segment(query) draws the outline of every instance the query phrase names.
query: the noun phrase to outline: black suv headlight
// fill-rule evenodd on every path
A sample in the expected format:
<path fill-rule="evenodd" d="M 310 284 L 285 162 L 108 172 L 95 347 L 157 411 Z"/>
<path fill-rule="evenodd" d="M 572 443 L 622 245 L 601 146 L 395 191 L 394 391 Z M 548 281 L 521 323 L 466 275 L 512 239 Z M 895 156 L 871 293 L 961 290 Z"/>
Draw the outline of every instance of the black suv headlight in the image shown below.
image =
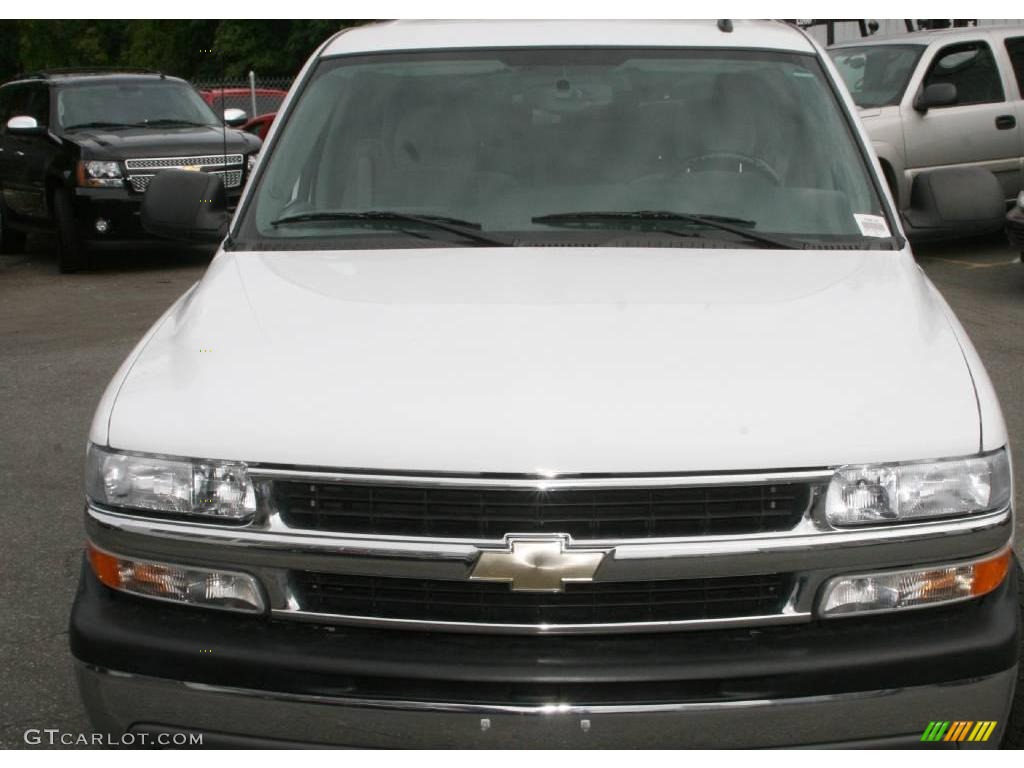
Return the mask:
<path fill-rule="evenodd" d="M 116 161 L 100 160 L 79 161 L 77 168 L 77 181 L 79 186 L 88 187 L 119 187 L 123 185 L 124 178 L 120 163 Z"/>

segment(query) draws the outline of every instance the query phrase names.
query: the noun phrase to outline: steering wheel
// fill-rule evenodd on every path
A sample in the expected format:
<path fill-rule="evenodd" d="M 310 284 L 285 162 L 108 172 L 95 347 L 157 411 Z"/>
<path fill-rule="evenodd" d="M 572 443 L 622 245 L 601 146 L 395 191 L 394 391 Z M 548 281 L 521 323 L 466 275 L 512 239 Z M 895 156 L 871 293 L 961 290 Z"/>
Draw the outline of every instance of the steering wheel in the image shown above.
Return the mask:
<path fill-rule="evenodd" d="M 740 153 L 724 152 L 707 153 L 686 158 L 681 163 L 686 172 L 694 171 L 700 169 L 704 166 L 712 165 L 722 169 L 723 165 L 735 163 L 735 169 L 736 173 L 756 172 L 770 180 L 776 186 L 782 186 L 782 180 L 778 172 L 772 166 L 762 159 Z"/>

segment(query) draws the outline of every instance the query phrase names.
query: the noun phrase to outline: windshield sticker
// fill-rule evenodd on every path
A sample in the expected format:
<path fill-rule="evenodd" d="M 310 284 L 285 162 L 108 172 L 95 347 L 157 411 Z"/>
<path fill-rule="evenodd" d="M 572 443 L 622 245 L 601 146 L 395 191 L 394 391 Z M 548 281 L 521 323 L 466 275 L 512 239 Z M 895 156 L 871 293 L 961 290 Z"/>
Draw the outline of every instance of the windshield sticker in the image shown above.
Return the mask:
<path fill-rule="evenodd" d="M 886 221 L 884 217 L 867 214 L 853 214 L 862 236 L 868 237 L 887 238 L 892 237 Z"/>

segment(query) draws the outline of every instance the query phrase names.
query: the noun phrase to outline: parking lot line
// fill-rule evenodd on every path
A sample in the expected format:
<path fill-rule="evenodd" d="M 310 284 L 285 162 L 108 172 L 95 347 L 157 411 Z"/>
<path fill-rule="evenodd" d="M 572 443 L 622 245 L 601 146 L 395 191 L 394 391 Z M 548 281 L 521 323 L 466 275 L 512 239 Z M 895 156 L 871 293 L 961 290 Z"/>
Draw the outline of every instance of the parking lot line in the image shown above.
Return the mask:
<path fill-rule="evenodd" d="M 1009 260 L 1001 260 L 994 262 L 980 262 L 946 258 L 940 257 L 924 257 L 931 260 L 944 262 L 959 265 L 971 269 L 979 269 L 997 267 L 1001 267 L 1020 264 L 1021 260 L 1019 257 Z"/>

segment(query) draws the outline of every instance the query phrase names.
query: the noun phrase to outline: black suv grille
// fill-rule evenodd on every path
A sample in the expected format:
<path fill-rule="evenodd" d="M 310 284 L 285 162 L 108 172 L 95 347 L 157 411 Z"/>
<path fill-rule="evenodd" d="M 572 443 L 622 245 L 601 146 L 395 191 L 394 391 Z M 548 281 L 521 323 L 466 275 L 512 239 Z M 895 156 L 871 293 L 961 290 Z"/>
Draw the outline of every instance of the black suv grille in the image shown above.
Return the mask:
<path fill-rule="evenodd" d="M 545 490 L 438 487 L 351 483 L 315 483 L 296 481 L 275 481 L 272 495 L 285 523 L 294 528 L 368 534 L 497 539 L 508 533 L 567 533 L 577 540 L 641 538 L 753 533 L 788 530 L 798 522 L 809 503 L 809 484 L 768 484 L 666 488 L 657 487 Z"/>
<path fill-rule="evenodd" d="M 567 583 L 563 593 L 512 592 L 507 584 L 469 581 L 428 580 L 344 575 L 309 572 L 292 572 L 292 587 L 303 612 L 411 620 L 498 624 L 605 624 L 713 619 L 779 614 L 789 594 L 790 576 L 780 574 L 681 580 Z"/>

